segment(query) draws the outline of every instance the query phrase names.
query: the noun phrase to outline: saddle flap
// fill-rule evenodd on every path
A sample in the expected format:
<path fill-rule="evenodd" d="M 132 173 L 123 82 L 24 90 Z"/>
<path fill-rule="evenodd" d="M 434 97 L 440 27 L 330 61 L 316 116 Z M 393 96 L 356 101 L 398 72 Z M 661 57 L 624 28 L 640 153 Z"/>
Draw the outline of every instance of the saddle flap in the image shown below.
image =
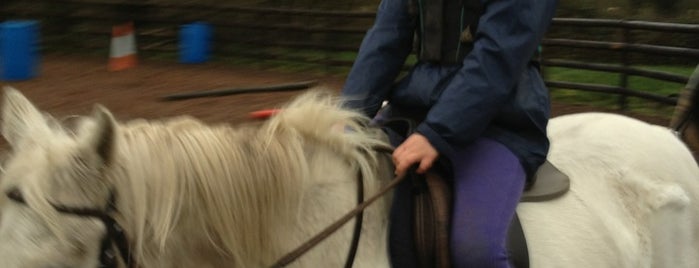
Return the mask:
<path fill-rule="evenodd" d="M 427 172 L 424 176 L 424 181 L 421 175 L 417 180 L 420 180 L 422 191 L 415 195 L 414 204 L 414 236 L 418 263 L 418 267 L 425 267 L 446 268 L 451 267 L 451 263 L 449 245 L 449 239 L 451 212 L 451 190 L 447 183 L 438 175 L 433 172 Z"/>
<path fill-rule="evenodd" d="M 570 189 L 570 180 L 568 176 L 563 173 L 551 163 L 546 161 L 537 171 L 535 175 L 535 183 L 523 193 L 520 202 L 539 202 L 554 199 L 563 195 Z"/>

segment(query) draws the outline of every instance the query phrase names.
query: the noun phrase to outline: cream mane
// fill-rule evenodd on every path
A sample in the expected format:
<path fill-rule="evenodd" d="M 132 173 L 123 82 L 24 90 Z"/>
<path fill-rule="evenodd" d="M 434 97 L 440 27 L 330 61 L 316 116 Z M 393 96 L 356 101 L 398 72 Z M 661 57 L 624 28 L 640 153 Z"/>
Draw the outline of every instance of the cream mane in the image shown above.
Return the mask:
<path fill-rule="evenodd" d="M 228 267 L 257 267 L 267 265 L 318 231 L 314 224 L 318 219 L 305 219 L 301 210 L 309 195 L 317 192 L 319 187 L 348 184 L 351 190 L 360 171 L 364 175 L 365 192 L 375 192 L 380 185 L 375 173 L 377 158 L 371 147 L 385 144 L 375 131 L 362 127 L 368 120 L 357 113 L 341 109 L 339 100 L 319 91 L 310 91 L 283 108 L 283 112 L 260 125 L 249 125 L 234 128 L 228 125 L 209 125 L 189 117 L 179 117 L 161 121 L 138 120 L 116 124 L 113 144 L 114 158 L 104 171 L 105 182 L 117 193 L 118 220 L 124 228 L 132 243 L 137 261 L 143 267 L 168 267 L 167 258 L 176 259 L 184 255 L 215 258 Z M 36 201 L 51 195 L 47 187 L 31 187 L 37 191 L 29 197 L 43 215 L 56 215 L 47 202 Z M 97 119 L 85 119 L 79 132 L 99 129 Z M 288 228 L 295 225 L 308 226 L 308 230 L 301 230 L 302 236 L 290 237 Z M 73 139 L 72 134 L 52 128 L 54 136 L 46 140 L 56 140 L 56 133 L 62 133 L 63 139 Z M 353 195 L 335 197 L 347 199 L 348 206 L 357 202 Z M 345 208 L 327 208 L 347 212 L 351 207 Z M 185 267 L 189 264 L 179 262 L 175 265 Z M 99 194 L 106 196 L 106 192 L 102 189 Z M 349 177 L 337 174 L 354 174 Z M 332 195 L 332 187 L 326 190 Z"/>
<path fill-rule="evenodd" d="M 284 227 L 277 224 L 296 221 L 306 189 L 324 179 L 331 183 L 331 174 L 314 174 L 308 167 L 323 163 L 332 165 L 345 164 L 335 169 L 361 169 L 371 190 L 377 187 L 373 171 L 376 160 L 373 154 L 365 154 L 375 145 L 383 143 L 356 123 L 367 121 L 358 114 L 339 109 L 339 102 L 317 91 L 303 96 L 284 108 L 284 112 L 260 126 L 249 126 L 235 129 L 225 125 L 208 126 L 191 118 L 177 118 L 162 122 L 129 122 L 119 126 L 118 154 L 115 167 L 108 172 L 110 180 L 117 186 L 126 226 L 134 226 L 136 249 L 143 259 L 158 259 L 162 252 L 151 252 L 146 249 L 168 250 L 168 244 L 181 241 L 171 241 L 173 232 L 201 232 L 216 249 L 239 267 L 247 267 L 261 263 L 246 263 L 246 260 L 269 260 L 279 256 L 268 243 L 286 235 Z M 338 162 L 332 159 L 338 154 L 345 160 Z M 343 124 L 354 130 L 344 132 Z"/>

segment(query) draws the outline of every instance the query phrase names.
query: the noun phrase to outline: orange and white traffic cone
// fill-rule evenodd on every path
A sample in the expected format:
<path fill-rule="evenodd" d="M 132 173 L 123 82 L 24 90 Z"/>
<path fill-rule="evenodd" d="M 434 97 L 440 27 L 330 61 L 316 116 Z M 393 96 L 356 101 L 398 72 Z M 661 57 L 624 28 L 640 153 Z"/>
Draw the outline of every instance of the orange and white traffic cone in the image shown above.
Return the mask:
<path fill-rule="evenodd" d="M 135 40 L 133 21 L 122 25 L 113 26 L 112 31 L 112 36 L 110 50 L 109 71 L 117 71 L 126 69 L 137 66 L 137 60 Z"/>

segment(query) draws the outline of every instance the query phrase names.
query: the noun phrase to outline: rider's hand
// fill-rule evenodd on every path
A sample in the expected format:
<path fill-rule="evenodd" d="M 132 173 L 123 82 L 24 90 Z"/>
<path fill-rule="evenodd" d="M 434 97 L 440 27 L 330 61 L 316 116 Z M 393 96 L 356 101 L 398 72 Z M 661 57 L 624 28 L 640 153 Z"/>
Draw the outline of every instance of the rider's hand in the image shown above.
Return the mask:
<path fill-rule="evenodd" d="M 419 164 L 417 172 L 421 174 L 427 171 L 433 164 L 439 154 L 437 151 L 423 135 L 417 133 L 411 135 L 399 146 L 395 149 L 392 157 L 395 167 L 395 174 L 402 177 L 408 168 L 414 164 Z"/>

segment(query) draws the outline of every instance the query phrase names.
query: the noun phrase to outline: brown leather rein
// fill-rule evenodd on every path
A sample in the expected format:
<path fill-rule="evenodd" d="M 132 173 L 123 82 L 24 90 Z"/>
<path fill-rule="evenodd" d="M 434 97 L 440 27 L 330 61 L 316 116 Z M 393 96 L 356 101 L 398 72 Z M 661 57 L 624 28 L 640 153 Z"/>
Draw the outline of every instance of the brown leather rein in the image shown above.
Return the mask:
<path fill-rule="evenodd" d="M 352 267 L 358 246 L 361 230 L 363 216 L 363 212 L 368 206 L 391 190 L 406 177 L 404 176 L 396 176 L 385 186 L 367 200 L 363 200 L 363 176 L 360 170 L 357 181 L 358 187 L 358 204 L 355 208 L 311 238 L 292 251 L 288 253 L 275 262 L 271 267 L 276 268 L 287 266 L 335 232 L 350 220 L 356 217 L 355 225 L 351 247 L 345 265 L 346 268 Z M 393 148 L 386 146 L 372 148 L 380 153 L 392 154 Z"/>

